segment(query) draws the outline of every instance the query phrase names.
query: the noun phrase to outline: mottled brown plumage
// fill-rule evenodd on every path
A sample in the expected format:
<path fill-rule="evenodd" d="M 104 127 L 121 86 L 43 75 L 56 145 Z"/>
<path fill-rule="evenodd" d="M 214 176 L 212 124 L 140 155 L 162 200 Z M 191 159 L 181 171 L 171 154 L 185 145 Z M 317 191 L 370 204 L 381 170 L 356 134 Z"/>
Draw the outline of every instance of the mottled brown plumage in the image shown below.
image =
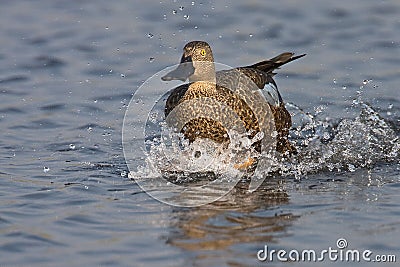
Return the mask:
<path fill-rule="evenodd" d="M 208 138 L 219 143 L 229 142 L 229 138 L 226 125 L 236 125 L 235 119 L 242 123 L 252 139 L 262 127 L 268 127 L 268 123 L 263 120 L 268 120 L 267 112 L 271 111 L 277 134 L 276 150 L 281 153 L 295 153 L 295 148 L 287 139 L 291 122 L 291 117 L 285 107 L 273 78 L 275 69 L 305 55 L 295 56 L 291 53 L 284 53 L 273 58 L 249 66 L 215 72 L 214 60 L 210 46 L 206 42 L 194 41 L 185 45 L 181 63 L 177 69 L 162 77 L 163 80 L 184 80 L 189 79 L 189 83 L 177 87 L 172 90 L 166 102 L 165 113 L 166 118 L 174 110 L 174 119 L 182 122 L 179 128 L 177 124 L 171 125 L 178 128 L 191 143 L 197 138 Z M 174 109 L 183 103 L 191 103 L 183 109 Z M 255 149 L 260 152 L 261 144 L 259 140 L 254 145 Z M 233 110 L 236 115 L 228 117 L 227 109 Z M 208 110 L 206 115 L 201 115 L 204 109 Z M 208 101 L 199 102 L 204 99 Z"/>

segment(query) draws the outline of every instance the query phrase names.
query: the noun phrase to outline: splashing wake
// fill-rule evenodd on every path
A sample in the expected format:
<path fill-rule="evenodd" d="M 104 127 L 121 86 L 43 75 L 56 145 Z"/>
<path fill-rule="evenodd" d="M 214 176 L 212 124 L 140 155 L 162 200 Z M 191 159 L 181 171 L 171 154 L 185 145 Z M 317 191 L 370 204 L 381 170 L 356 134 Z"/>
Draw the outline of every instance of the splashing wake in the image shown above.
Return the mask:
<path fill-rule="evenodd" d="M 372 168 L 375 164 L 398 161 L 400 146 L 398 134 L 369 103 L 364 103 L 360 95 L 353 102 L 352 107 L 359 114 L 354 118 L 335 121 L 326 119 L 321 119 L 316 115 L 307 114 L 294 104 L 287 103 L 286 107 L 292 115 L 294 126 L 290 133 L 290 139 L 297 149 L 298 153 L 290 158 L 274 157 L 263 166 L 258 166 L 264 175 L 277 174 L 287 176 L 304 177 L 308 174 L 324 171 L 348 171 L 353 172 L 360 168 Z M 233 165 L 245 157 L 269 157 L 272 155 L 260 154 L 250 148 L 257 138 L 250 140 L 245 136 L 230 132 L 231 142 L 228 147 L 214 143 L 208 140 L 197 140 L 191 144 L 184 140 L 182 134 L 175 133 L 166 128 L 164 123 L 164 130 L 162 134 L 149 138 L 146 142 L 148 149 L 147 153 L 146 166 L 142 168 L 136 173 L 131 173 L 130 177 L 143 176 L 165 175 L 173 172 L 175 181 L 212 180 L 222 174 L 234 177 L 239 172 Z M 158 120 L 154 119 L 153 124 Z"/>
<path fill-rule="evenodd" d="M 358 168 L 373 167 L 373 165 L 382 162 L 389 162 L 398 160 L 398 156 L 400 147 L 399 142 L 399 138 L 394 129 L 367 103 L 359 102 L 357 104 L 360 110 L 359 115 L 353 119 L 344 119 L 336 123 L 327 121 L 319 120 L 309 115 L 297 113 L 295 116 L 301 116 L 304 123 L 291 132 L 291 137 L 295 142 L 299 153 L 288 162 L 282 164 L 280 172 L 284 175 L 294 174 L 296 177 L 324 170 L 333 171 L 348 171 L 353 172 Z"/>

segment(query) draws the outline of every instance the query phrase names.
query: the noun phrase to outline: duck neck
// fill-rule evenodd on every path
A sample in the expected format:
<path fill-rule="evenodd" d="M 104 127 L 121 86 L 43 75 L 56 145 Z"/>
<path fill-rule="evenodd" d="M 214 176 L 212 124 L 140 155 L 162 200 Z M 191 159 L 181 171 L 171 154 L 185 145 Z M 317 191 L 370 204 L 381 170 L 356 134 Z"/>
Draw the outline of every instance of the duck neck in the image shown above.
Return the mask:
<path fill-rule="evenodd" d="M 216 74 L 215 69 L 214 62 L 199 61 L 195 62 L 192 63 L 195 69 L 194 73 L 189 77 L 189 81 L 191 82 L 204 81 L 216 83 Z"/>

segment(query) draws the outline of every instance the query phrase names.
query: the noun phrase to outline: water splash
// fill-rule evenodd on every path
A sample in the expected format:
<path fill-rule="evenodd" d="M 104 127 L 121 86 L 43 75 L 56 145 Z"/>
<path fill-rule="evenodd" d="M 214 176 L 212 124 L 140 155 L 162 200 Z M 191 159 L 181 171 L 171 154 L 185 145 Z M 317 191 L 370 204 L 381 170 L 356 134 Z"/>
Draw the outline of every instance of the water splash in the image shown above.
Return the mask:
<path fill-rule="evenodd" d="M 172 172 L 176 182 L 191 181 L 198 179 L 206 179 L 211 180 L 222 174 L 231 174 L 233 178 L 239 171 L 233 166 L 247 157 L 268 158 L 266 166 L 258 166 L 264 175 L 278 174 L 282 176 L 293 176 L 297 178 L 304 178 L 309 174 L 325 171 L 332 172 L 348 171 L 353 172 L 361 168 L 372 168 L 377 164 L 385 162 L 394 162 L 398 161 L 400 150 L 399 136 L 395 129 L 369 104 L 363 102 L 361 89 L 351 103 L 351 109 L 357 114 L 355 118 L 333 119 L 323 116 L 324 105 L 316 107 L 314 115 L 305 112 L 295 105 L 287 102 L 286 107 L 292 115 L 293 127 L 290 133 L 290 140 L 295 146 L 298 153 L 290 158 L 273 157 L 269 154 L 260 154 L 253 150 L 251 145 L 263 136 L 250 139 L 245 135 L 238 134 L 233 131 L 229 132 L 231 143 L 227 145 L 216 144 L 209 140 L 197 140 L 191 144 L 184 140 L 182 134 L 177 134 L 163 124 L 163 112 L 157 112 L 149 116 L 149 121 L 154 125 L 159 124 L 164 131 L 161 135 L 149 136 L 146 142 L 147 148 L 147 154 L 146 165 L 136 173 L 130 173 L 130 177 L 139 176 L 157 176 Z M 360 89 L 367 83 L 363 83 Z"/>
<path fill-rule="evenodd" d="M 291 139 L 296 145 L 298 154 L 289 161 L 282 163 L 280 173 L 283 175 L 294 175 L 298 178 L 303 177 L 308 174 L 320 171 L 348 171 L 353 172 L 360 168 L 372 168 L 374 165 L 385 162 L 393 162 L 398 161 L 400 146 L 398 134 L 384 118 L 369 104 L 363 101 L 361 92 L 357 91 L 357 96 L 352 102 L 352 110 L 358 111 L 358 115 L 352 119 L 333 120 L 325 119 L 320 119 L 316 116 L 304 113 L 301 109 L 292 104 L 287 105 L 293 116 L 294 124 L 298 126 L 291 133 Z"/>
<path fill-rule="evenodd" d="M 153 177 L 160 175 L 167 176 L 173 183 L 192 182 L 197 178 L 207 176 L 207 180 L 213 180 L 223 174 L 227 177 L 234 177 L 238 175 L 240 171 L 234 166 L 251 157 L 257 157 L 261 155 L 254 149 L 252 145 L 263 138 L 261 132 L 250 139 L 247 134 L 240 134 L 233 130 L 228 133 L 231 140 L 229 144 L 218 144 L 208 139 L 197 139 L 193 143 L 189 143 L 184 137 L 183 133 L 177 133 L 163 124 L 162 134 L 157 136 L 149 136 L 145 143 L 147 148 L 146 157 L 146 167 L 140 169 L 138 173 L 130 173 L 130 177 L 144 176 Z"/>

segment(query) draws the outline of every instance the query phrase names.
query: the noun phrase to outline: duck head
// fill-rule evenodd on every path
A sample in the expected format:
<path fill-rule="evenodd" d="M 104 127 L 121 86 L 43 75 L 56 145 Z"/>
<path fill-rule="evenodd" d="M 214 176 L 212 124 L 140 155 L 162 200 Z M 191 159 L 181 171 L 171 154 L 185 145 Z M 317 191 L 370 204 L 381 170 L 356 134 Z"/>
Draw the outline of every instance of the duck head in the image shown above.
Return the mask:
<path fill-rule="evenodd" d="M 186 44 L 183 49 L 183 54 L 179 66 L 174 70 L 170 72 L 161 78 L 164 82 L 165 81 L 177 80 L 186 81 L 188 78 L 190 82 L 201 81 L 215 81 L 215 72 L 214 61 L 212 52 L 211 48 L 207 42 L 201 41 L 193 41 Z"/>

